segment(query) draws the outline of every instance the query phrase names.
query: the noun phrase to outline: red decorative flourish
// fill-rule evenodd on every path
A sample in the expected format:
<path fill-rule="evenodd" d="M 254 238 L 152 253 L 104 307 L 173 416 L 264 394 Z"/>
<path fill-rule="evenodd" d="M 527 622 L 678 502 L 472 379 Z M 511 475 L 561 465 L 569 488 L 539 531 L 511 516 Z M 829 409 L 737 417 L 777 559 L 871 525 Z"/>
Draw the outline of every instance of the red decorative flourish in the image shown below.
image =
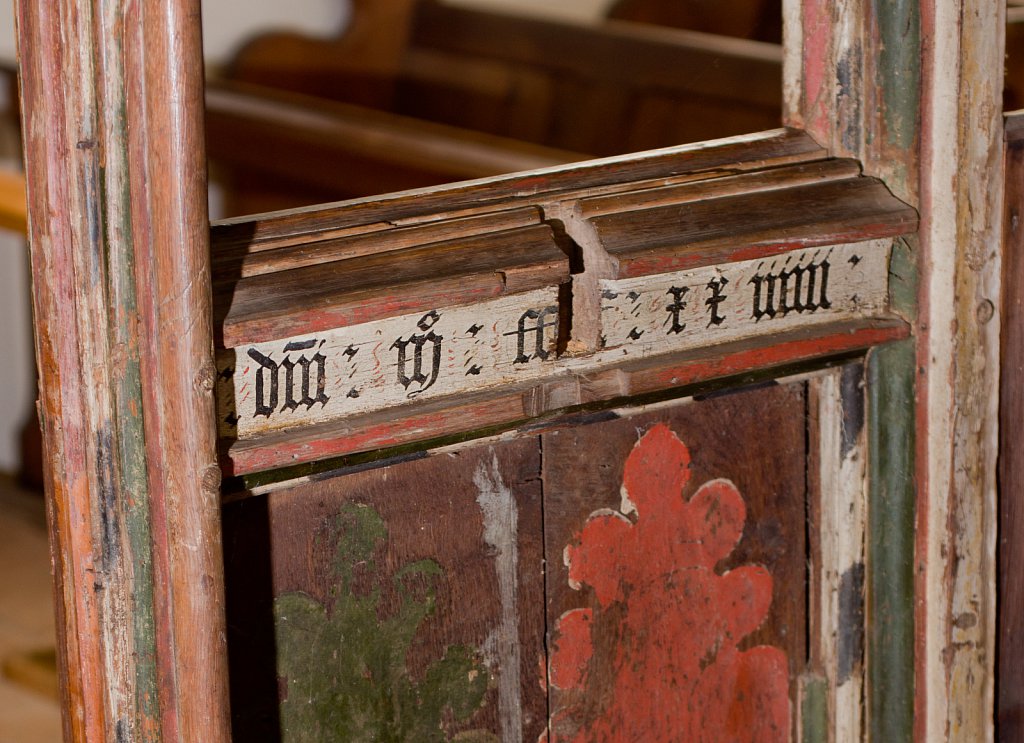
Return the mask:
<path fill-rule="evenodd" d="M 769 743 L 789 739 L 788 661 L 782 650 L 764 645 L 740 652 L 738 642 L 762 625 L 771 604 L 772 577 L 764 567 L 747 565 L 719 575 L 713 569 L 739 543 L 746 517 L 745 503 L 733 483 L 721 478 L 704 483 L 687 502 L 681 494 L 689 479 L 690 451 L 666 425 L 658 424 L 640 439 L 625 464 L 622 512 L 604 510 L 591 515 L 575 542 L 565 549 L 571 587 L 590 587 L 595 606 L 566 612 L 558 621 L 549 668 L 548 683 L 578 701 L 558 712 L 552 722 L 551 741 L 608 742 L 730 741 L 737 743 Z"/>

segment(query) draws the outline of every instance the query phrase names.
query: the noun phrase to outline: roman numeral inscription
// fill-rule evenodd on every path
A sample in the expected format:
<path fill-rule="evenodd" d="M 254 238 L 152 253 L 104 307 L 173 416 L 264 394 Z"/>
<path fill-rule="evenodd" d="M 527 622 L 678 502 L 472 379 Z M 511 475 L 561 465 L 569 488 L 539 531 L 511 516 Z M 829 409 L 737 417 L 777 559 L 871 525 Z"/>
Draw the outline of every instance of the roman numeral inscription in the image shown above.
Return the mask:
<path fill-rule="evenodd" d="M 655 276 L 602 283 L 602 327 L 606 348 L 641 356 L 681 350 L 882 312 L 887 302 L 888 239 L 796 251 L 768 259 L 744 261 Z"/>
<path fill-rule="evenodd" d="M 600 283 L 600 318 L 603 348 L 589 355 L 557 356 L 562 316 L 557 286 L 459 307 L 444 307 L 304 336 L 239 347 L 219 354 L 218 396 L 222 435 L 243 437 L 274 429 L 307 425 L 436 398 L 597 369 L 635 358 L 678 352 L 840 320 L 882 314 L 887 310 L 888 239 L 792 251 L 775 257 L 713 265 L 690 270 Z"/>

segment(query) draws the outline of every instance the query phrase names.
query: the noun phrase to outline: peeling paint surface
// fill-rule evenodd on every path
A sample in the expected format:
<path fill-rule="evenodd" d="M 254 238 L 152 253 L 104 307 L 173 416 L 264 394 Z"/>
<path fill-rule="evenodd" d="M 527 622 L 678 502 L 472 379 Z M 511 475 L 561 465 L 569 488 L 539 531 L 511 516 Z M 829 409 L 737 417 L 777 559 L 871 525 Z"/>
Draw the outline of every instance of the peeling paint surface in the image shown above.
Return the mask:
<path fill-rule="evenodd" d="M 638 441 L 625 464 L 622 510 L 594 512 L 565 552 L 571 586 L 593 593 L 593 607 L 569 611 L 559 619 L 553 635 L 548 682 L 554 688 L 588 690 L 595 676 L 613 673 L 611 693 L 559 710 L 551 721 L 550 741 L 731 741 L 756 743 L 788 740 L 790 727 L 789 684 L 786 653 L 776 647 L 760 646 L 741 651 L 738 644 L 764 622 L 772 600 L 772 578 L 765 568 L 749 564 L 719 575 L 714 567 L 738 545 L 746 518 L 745 501 L 730 480 L 716 479 L 702 484 L 688 501 L 682 493 L 690 478 L 690 451 L 666 425 L 657 424 Z"/>
<path fill-rule="evenodd" d="M 517 566 L 519 561 L 516 537 L 518 530 L 518 513 L 512 491 L 502 479 L 496 453 L 490 463 L 482 462 L 474 474 L 474 483 L 479 491 L 477 500 L 483 514 L 483 539 L 494 550 L 498 586 L 501 604 L 500 626 L 492 636 L 495 642 L 496 654 L 502 669 L 498 682 L 498 703 L 503 741 L 520 741 L 523 736 L 519 669 L 521 665 L 517 610 L 518 598 Z"/>
<path fill-rule="evenodd" d="M 383 586 L 375 586 L 365 596 L 356 589 L 356 573 L 362 571 L 372 574 L 379 546 L 387 539 L 388 529 L 379 514 L 367 505 L 349 504 L 341 511 L 335 524 L 334 601 L 326 606 L 303 592 L 289 592 L 274 600 L 275 635 L 279 672 L 287 693 L 280 706 L 282 743 L 333 741 L 410 741 L 440 743 L 450 740 L 445 722 L 470 720 L 483 704 L 489 677 L 472 648 L 453 645 L 417 679 L 409 673 L 406 659 L 420 626 L 436 610 L 436 583 L 441 579 L 441 567 L 433 560 L 421 560 L 402 566 L 392 577 L 402 601 L 389 616 L 381 617 Z M 457 734 L 455 740 L 477 743 L 497 743 L 487 730 L 476 729 Z"/>

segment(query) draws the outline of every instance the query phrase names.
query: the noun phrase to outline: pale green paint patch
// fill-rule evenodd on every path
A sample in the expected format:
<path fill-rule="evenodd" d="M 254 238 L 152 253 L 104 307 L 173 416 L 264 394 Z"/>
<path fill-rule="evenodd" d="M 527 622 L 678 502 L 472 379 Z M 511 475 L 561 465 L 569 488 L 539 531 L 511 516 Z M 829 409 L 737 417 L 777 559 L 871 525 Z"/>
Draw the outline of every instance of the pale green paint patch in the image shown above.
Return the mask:
<path fill-rule="evenodd" d="M 801 715 L 802 735 L 801 739 L 803 743 L 828 743 L 828 737 L 827 682 L 822 678 L 810 678 L 805 680 L 803 687 L 803 696 L 801 702 Z"/>
<path fill-rule="evenodd" d="M 356 594 L 353 583 L 356 565 L 375 573 L 373 561 L 376 550 L 388 537 L 383 519 L 370 507 L 349 504 L 342 509 L 335 524 L 337 544 L 333 569 L 338 582 L 332 590 L 333 603 L 328 608 L 304 593 L 286 593 L 275 600 L 275 628 L 279 674 L 287 681 L 287 696 L 280 707 L 282 739 L 285 743 L 442 743 L 452 740 L 462 743 L 496 743 L 497 738 L 488 731 L 476 730 L 449 737 L 444 721 L 466 722 L 480 709 L 489 685 L 489 676 L 472 649 L 461 646 L 449 647 L 444 656 L 429 667 L 420 679 L 410 678 L 405 661 L 420 624 L 435 611 L 437 579 L 443 574 L 436 561 L 423 560 L 404 566 L 391 579 L 400 600 L 389 616 L 381 618 L 381 586 L 378 582 L 366 595 Z"/>
<path fill-rule="evenodd" d="M 886 123 L 886 136 L 888 143 L 902 151 L 909 150 L 914 144 L 918 130 L 919 107 L 921 84 L 921 29 L 920 6 L 918 0 L 873 0 L 872 7 L 880 42 L 877 63 L 877 83 L 883 99 L 883 116 Z"/>
<path fill-rule="evenodd" d="M 894 240 L 890 261 L 889 278 L 890 302 L 892 309 L 909 321 L 913 321 L 917 315 L 917 302 L 919 279 L 917 252 L 918 239 L 916 234 L 898 238 Z"/>

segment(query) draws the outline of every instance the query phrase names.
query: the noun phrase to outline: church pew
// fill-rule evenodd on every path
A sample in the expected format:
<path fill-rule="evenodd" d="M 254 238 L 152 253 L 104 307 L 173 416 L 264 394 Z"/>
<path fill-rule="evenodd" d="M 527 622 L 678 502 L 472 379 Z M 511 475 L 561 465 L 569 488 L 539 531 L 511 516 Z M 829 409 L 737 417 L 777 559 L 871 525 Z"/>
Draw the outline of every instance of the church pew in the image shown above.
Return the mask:
<path fill-rule="evenodd" d="M 782 0 L 732 0 L 726 4 L 718 0 L 675 0 L 669 3 L 662 0 L 616 0 L 607 11 L 607 18 L 633 21 L 781 44 L 782 40 Z"/>
<path fill-rule="evenodd" d="M 238 53 L 226 72 L 229 78 L 382 108 L 398 113 L 573 151 L 607 155 L 761 130 L 779 124 L 781 107 L 781 49 L 775 44 L 613 20 L 590 25 L 574 24 L 452 6 L 432 0 L 385 3 L 355 2 L 352 28 L 335 39 L 315 40 L 278 32 L 254 39 Z"/>
<path fill-rule="evenodd" d="M 231 214 L 243 214 L 423 187 L 557 165 L 585 159 L 585 155 L 420 120 L 387 112 L 249 85 L 213 83 L 207 89 L 207 147 L 216 180 L 226 186 L 226 211 Z"/>

